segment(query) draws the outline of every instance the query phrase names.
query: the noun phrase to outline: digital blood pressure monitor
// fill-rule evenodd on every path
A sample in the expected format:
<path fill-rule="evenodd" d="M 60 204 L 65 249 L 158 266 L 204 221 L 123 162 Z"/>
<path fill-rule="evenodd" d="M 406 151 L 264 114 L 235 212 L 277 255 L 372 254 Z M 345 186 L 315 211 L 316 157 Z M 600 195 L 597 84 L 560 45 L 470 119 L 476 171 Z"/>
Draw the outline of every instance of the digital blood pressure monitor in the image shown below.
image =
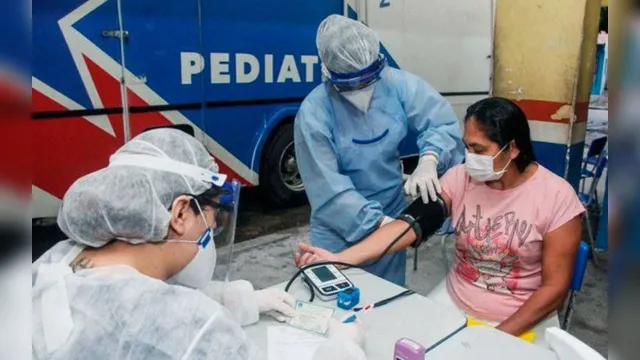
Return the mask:
<path fill-rule="evenodd" d="M 354 287 L 353 283 L 335 266 L 330 264 L 324 264 L 322 265 L 314 266 L 307 268 L 302 272 L 302 276 L 310 281 L 304 282 L 313 286 L 315 292 L 321 300 L 326 301 L 331 300 L 336 298 L 339 292 Z"/>

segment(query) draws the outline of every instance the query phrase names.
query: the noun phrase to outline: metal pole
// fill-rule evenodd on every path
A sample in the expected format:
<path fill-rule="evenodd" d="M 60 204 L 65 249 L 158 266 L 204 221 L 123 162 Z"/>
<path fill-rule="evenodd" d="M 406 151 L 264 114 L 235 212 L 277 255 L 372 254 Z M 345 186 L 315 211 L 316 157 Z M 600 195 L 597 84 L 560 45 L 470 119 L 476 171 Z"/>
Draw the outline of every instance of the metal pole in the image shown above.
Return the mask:
<path fill-rule="evenodd" d="M 130 126 L 129 112 L 127 90 L 126 71 L 127 73 L 126 67 L 124 45 L 124 33 L 122 13 L 122 7 L 121 0 L 118 0 L 117 3 L 118 19 L 120 34 L 120 45 L 121 67 L 121 100 L 123 112 L 123 129 L 124 139 L 125 143 L 129 141 L 131 137 Z"/>
<path fill-rule="evenodd" d="M 574 308 L 576 295 L 576 291 L 571 290 L 567 308 L 562 324 L 562 329 L 566 331 L 569 328 L 572 314 Z"/>

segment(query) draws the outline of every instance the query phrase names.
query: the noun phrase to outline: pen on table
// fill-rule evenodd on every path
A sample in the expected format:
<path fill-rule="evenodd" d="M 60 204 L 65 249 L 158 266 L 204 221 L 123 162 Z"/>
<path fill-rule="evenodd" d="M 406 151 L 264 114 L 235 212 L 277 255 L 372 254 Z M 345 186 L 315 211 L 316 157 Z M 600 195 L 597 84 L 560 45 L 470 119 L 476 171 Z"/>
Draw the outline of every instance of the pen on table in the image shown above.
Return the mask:
<path fill-rule="evenodd" d="M 354 312 L 351 314 L 346 316 L 342 321 L 344 323 L 349 323 L 353 322 L 357 319 L 356 312 Z M 357 312 L 362 316 L 363 315 L 370 311 L 374 306 L 374 304 L 369 304 L 361 309 L 361 310 Z"/>
<path fill-rule="evenodd" d="M 344 318 L 342 322 L 345 323 L 350 323 L 354 322 L 357 318 L 355 313 L 354 313 Z"/>

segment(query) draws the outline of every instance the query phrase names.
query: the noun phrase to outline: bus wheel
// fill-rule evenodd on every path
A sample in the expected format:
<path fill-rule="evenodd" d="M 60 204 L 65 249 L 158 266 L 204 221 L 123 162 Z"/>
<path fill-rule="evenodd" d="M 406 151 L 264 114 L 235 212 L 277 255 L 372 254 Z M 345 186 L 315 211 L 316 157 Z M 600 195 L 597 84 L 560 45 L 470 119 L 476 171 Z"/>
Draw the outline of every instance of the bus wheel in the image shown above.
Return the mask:
<path fill-rule="evenodd" d="M 260 187 L 263 193 L 270 202 L 277 206 L 294 206 L 303 204 L 307 201 L 303 183 L 298 168 L 296 160 L 293 133 L 293 124 L 284 124 L 273 137 L 263 152 L 263 160 L 260 172 Z"/>

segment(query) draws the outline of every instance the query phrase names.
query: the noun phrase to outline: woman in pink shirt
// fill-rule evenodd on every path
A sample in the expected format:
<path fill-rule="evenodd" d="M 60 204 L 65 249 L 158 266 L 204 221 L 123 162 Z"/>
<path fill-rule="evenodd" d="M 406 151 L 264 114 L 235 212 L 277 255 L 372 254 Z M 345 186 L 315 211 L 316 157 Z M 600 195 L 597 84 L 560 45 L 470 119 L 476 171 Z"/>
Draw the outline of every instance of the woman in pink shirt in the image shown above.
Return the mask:
<path fill-rule="evenodd" d="M 498 329 L 517 336 L 532 328 L 543 338 L 540 331 L 549 326 L 559 326 L 557 311 L 564 299 L 570 283 L 574 260 L 582 233 L 581 216 L 585 211 L 571 185 L 536 162 L 525 112 L 508 99 L 494 97 L 482 100 L 469 107 L 464 122 L 464 140 L 467 152 L 465 162 L 449 170 L 441 179 L 442 194 L 455 227 L 456 241 L 455 261 L 445 281 L 436 287 L 428 296 L 436 302 L 456 307 L 475 318 L 494 324 Z M 384 226 L 363 241 L 338 254 L 300 244 L 305 255 L 296 257 L 296 264 L 301 265 L 324 260 L 332 260 L 355 264 L 376 259 L 394 238 L 407 227 L 406 221 L 396 220 Z M 395 251 L 410 246 L 417 238 L 412 229 L 390 251 Z"/>

